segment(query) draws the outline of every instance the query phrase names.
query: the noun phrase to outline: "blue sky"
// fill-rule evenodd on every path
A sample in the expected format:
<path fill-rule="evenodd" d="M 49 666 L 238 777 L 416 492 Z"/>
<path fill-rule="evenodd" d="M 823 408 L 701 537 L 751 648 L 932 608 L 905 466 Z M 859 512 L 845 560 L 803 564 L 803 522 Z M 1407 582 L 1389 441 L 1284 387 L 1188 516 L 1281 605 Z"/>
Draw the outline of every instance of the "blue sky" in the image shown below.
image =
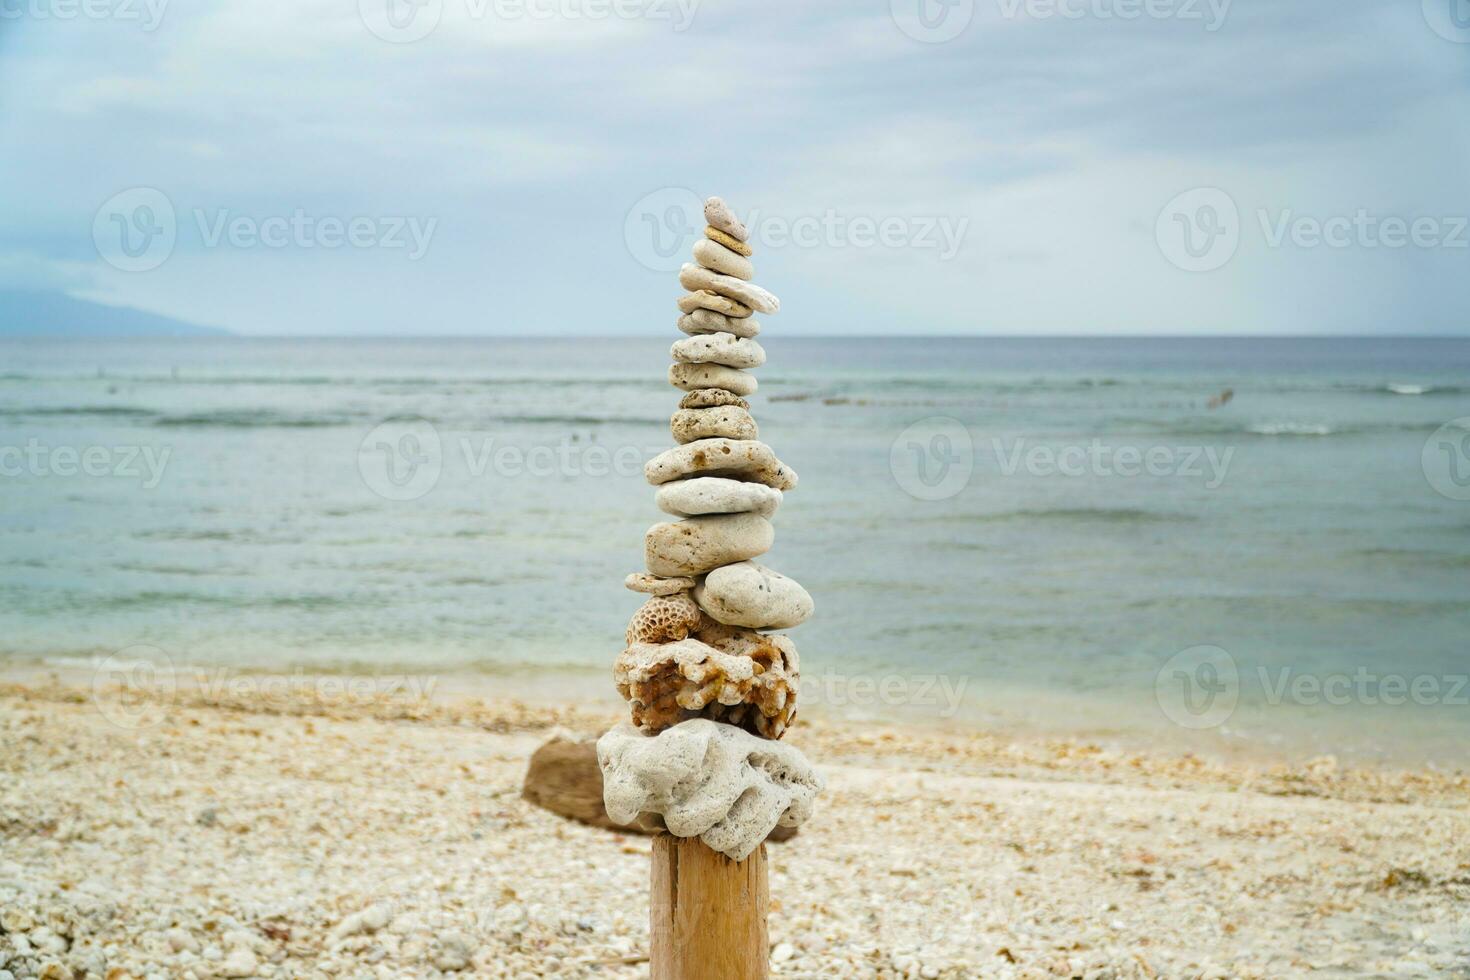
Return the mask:
<path fill-rule="evenodd" d="M 795 334 L 1470 333 L 1470 0 L 893 0 L 829 3 L 756 0 L 438 0 L 82 0 L 0 0 L 0 289 L 49 290 L 252 334 L 667 334 L 675 315 L 674 253 L 688 250 L 693 195 L 720 194 L 755 227 L 757 280 L 783 297 L 779 328 Z"/>

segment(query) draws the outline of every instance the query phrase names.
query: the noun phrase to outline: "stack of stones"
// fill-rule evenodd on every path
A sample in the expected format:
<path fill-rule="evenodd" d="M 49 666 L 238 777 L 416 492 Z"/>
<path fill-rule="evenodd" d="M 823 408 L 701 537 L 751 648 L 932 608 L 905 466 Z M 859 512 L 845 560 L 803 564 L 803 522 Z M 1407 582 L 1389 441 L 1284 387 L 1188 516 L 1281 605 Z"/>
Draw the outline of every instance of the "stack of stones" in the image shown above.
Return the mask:
<path fill-rule="evenodd" d="M 787 637 L 766 632 L 798 626 L 813 613 L 813 600 L 798 583 L 752 560 L 771 549 L 774 534 L 771 519 L 798 478 L 759 437 L 746 397 L 758 389 L 751 371 L 765 362 L 755 313 L 777 313 L 780 300 L 754 283 L 747 229 L 719 198 L 709 198 L 704 208 L 708 226 L 693 250 L 694 262 L 682 266 L 679 329 L 688 336 L 673 344 L 669 383 L 686 392 L 670 422 L 677 446 L 652 459 L 644 468 L 660 509 L 679 520 L 654 525 L 645 535 L 646 571 L 628 576 L 626 587 L 649 596 L 627 627 L 626 648 L 614 666 L 618 692 L 631 703 L 633 724 L 645 734 L 656 734 L 687 719 L 703 718 L 738 727 L 766 739 L 778 739 L 795 718 L 799 670 L 796 648 Z"/>

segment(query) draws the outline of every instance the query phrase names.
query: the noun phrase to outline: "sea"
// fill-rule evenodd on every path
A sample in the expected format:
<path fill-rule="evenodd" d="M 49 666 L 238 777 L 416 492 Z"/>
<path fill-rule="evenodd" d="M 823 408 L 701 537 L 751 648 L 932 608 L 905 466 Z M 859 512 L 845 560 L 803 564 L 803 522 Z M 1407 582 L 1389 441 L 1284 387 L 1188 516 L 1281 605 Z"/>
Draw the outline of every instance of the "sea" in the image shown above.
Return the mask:
<path fill-rule="evenodd" d="M 762 437 L 801 478 L 775 517 L 776 544 L 760 561 L 798 580 L 816 598 L 816 616 L 790 633 L 802 655 L 803 703 L 812 714 L 1251 751 L 1463 766 L 1470 747 L 1470 339 L 799 338 L 771 336 L 751 407 Z M 663 379 L 670 338 L 568 339 L 113 339 L 0 341 L 0 664 L 7 670 L 95 670 L 120 661 L 251 674 L 433 676 L 445 685 L 574 699 L 611 699 L 610 666 L 639 597 L 621 585 L 642 564 L 643 532 L 661 519 L 641 465 L 671 445 L 667 422 L 679 395 Z"/>

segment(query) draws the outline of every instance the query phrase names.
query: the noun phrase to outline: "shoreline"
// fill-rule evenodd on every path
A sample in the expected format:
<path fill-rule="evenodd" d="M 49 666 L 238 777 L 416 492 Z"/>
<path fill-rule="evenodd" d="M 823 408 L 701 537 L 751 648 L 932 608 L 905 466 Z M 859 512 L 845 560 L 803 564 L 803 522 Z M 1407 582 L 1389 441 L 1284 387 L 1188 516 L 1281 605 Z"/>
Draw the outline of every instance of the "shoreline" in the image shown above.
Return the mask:
<path fill-rule="evenodd" d="M 528 756 L 554 730 L 596 735 L 623 712 L 578 705 L 396 696 L 326 699 L 242 691 L 206 698 L 11 681 L 0 685 L 0 819 L 8 844 L 0 858 L 0 952 L 14 953 L 21 923 L 36 973 L 48 956 L 82 976 L 90 963 L 125 977 L 557 976 L 646 977 L 648 839 L 584 827 L 531 806 L 519 797 Z M 1124 752 L 1076 739 L 1033 740 L 820 720 L 796 725 L 788 738 L 818 763 L 830 781 L 814 818 L 793 841 L 771 847 L 773 972 L 790 976 L 1329 976 L 1376 970 L 1404 976 L 1439 976 L 1470 955 L 1470 777 L 1333 764 L 1249 766 L 1192 756 Z"/>
<path fill-rule="evenodd" d="M 899 675 L 910 703 L 880 704 L 876 678 L 817 673 L 804 676 L 800 723 L 873 726 L 933 732 L 960 738 L 970 735 L 1000 735 L 1021 742 L 1076 741 L 1094 743 L 1114 751 L 1199 756 L 1232 764 L 1300 766 L 1327 756 L 1342 764 L 1390 770 L 1430 770 L 1450 775 L 1470 771 L 1463 749 L 1470 740 L 1470 707 L 1299 707 L 1240 703 L 1227 723 L 1194 730 L 1169 721 L 1155 696 L 1111 690 L 1080 693 L 959 677 L 960 702 L 949 676 L 929 674 Z M 133 662 L 103 656 L 0 661 L 0 682 L 91 688 L 97 685 L 131 687 L 168 683 L 196 703 L 207 703 L 231 692 L 321 694 L 328 700 L 345 695 L 416 695 L 442 704 L 467 699 L 512 700 L 540 706 L 579 704 L 612 716 L 623 709 L 604 667 L 514 665 L 499 671 L 400 672 L 304 665 L 283 671 L 269 665 L 185 664 L 137 673 Z M 872 682 L 858 691 L 857 681 Z"/>

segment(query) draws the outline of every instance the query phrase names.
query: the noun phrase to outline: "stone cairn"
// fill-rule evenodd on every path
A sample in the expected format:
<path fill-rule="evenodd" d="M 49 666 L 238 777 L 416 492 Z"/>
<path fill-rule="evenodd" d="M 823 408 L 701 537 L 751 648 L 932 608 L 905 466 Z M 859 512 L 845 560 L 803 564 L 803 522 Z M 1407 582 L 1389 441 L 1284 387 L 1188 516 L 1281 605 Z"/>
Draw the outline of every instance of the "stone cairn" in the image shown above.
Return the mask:
<path fill-rule="evenodd" d="M 627 576 L 626 587 L 648 597 L 632 618 L 613 674 L 618 691 L 631 705 L 632 724 L 620 725 L 598 740 L 607 813 L 623 825 L 653 815 L 675 838 L 695 837 L 737 862 L 744 861 L 776 826 L 795 827 L 808 817 L 822 781 L 798 750 L 776 742 L 795 720 L 799 678 L 798 652 L 789 638 L 769 631 L 796 627 L 813 614 L 812 598 L 798 583 L 752 560 L 770 550 L 774 536 L 771 519 L 798 476 L 762 441 L 746 400 L 758 387 L 752 370 L 767 358 L 755 339 L 761 328 L 753 313 L 777 313 L 780 300 L 754 283 L 747 229 L 717 196 L 704 204 L 708 227 L 680 272 L 679 329 L 687 336 L 672 345 L 669 383 L 686 392 L 670 422 L 677 446 L 650 460 L 644 469 L 659 509 L 679 520 L 655 524 L 645 537 L 646 570 Z"/>

